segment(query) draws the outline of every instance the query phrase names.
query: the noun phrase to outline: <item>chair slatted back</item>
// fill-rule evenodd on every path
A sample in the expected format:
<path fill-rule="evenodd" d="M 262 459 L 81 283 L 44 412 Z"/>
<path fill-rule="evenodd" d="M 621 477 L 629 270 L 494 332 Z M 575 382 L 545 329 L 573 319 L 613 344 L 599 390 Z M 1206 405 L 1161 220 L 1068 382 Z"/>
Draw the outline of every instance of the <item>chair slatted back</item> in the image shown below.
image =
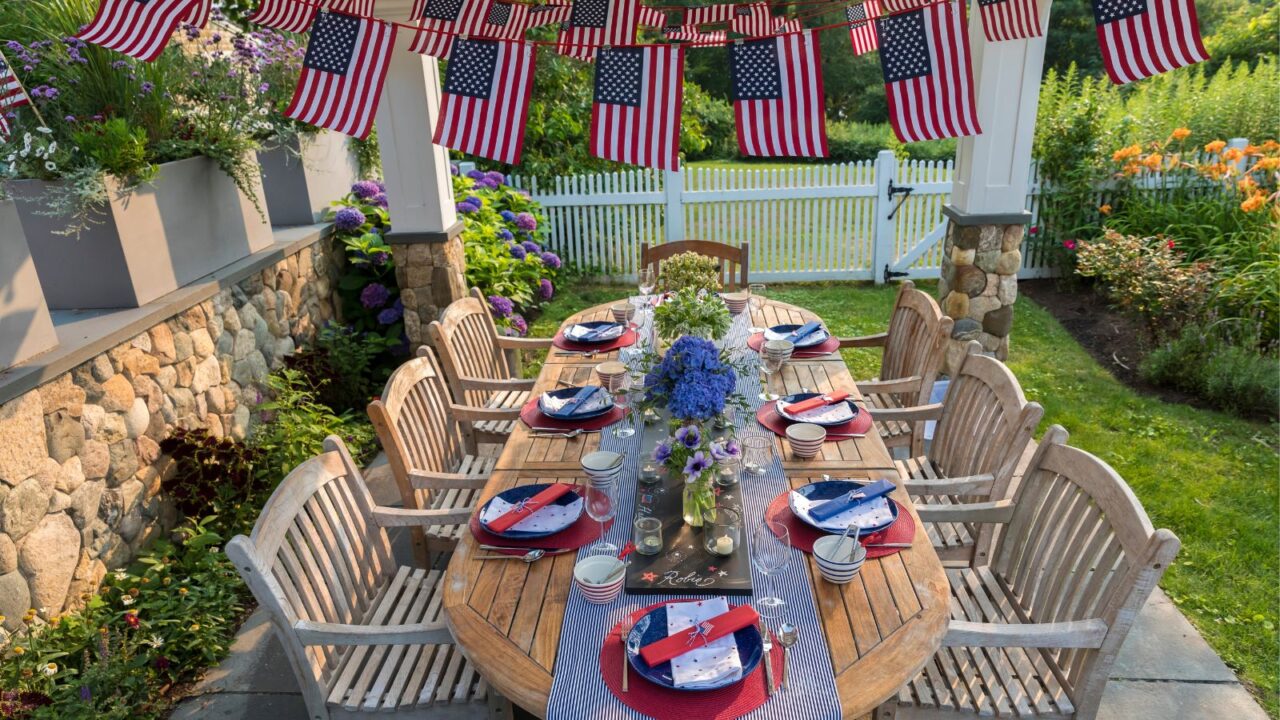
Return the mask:
<path fill-rule="evenodd" d="M 470 296 L 454 301 L 443 311 L 439 320 L 431 322 L 427 330 L 428 339 L 438 356 L 443 371 L 456 403 L 483 408 L 493 391 L 465 389 L 460 378 L 508 379 L 514 376 L 512 367 L 505 353 L 496 343 L 497 329 L 487 305 L 487 301 L 478 289 L 473 288 Z"/>
<path fill-rule="evenodd" d="M 749 243 L 742 243 L 740 247 L 718 242 L 699 240 L 685 240 L 652 245 L 643 242 L 641 249 L 640 268 L 652 266 L 656 275 L 661 276 L 660 265 L 662 261 L 684 252 L 691 252 L 704 256 L 719 259 L 720 283 L 726 289 L 745 289 L 749 284 Z"/>
<path fill-rule="evenodd" d="M 1096 708 L 1115 656 L 1137 615 L 1178 550 L 1180 542 L 1169 530 L 1155 530 L 1129 485 L 1107 464 L 1085 451 L 1065 445 L 1066 432 L 1056 426 L 1047 432 L 1015 495 L 1014 517 L 994 546 L 992 571 L 1018 601 L 1029 623 L 1049 623 L 1100 619 L 1109 627 L 1101 648 L 1041 650 L 1059 671 L 1061 681 L 1082 715 L 1089 717 L 1088 707 Z"/>
<path fill-rule="evenodd" d="M 926 404 L 936 376 L 942 366 L 954 321 L 944 315 L 931 296 L 915 288 L 913 283 L 906 281 L 900 287 L 889 323 L 879 378 L 885 381 L 917 376 L 923 380 L 918 394 L 898 393 L 896 399 L 904 406 Z"/>
<path fill-rule="evenodd" d="M 346 650 L 327 646 L 303 646 L 290 629 L 297 620 L 337 623 L 360 623 L 374 601 L 377 590 L 396 569 L 388 537 L 372 520 L 373 501 L 355 464 L 338 439 L 326 439 L 326 452 L 303 463 L 285 478 L 266 503 L 250 536 L 236 536 L 226 549 L 260 604 L 267 609 L 298 676 L 316 684 L 314 689 L 327 687 Z"/>
<path fill-rule="evenodd" d="M 414 470 L 444 473 L 455 472 L 473 445 L 470 429 L 453 419 L 449 412 L 450 392 L 431 349 L 423 346 L 415 358 L 403 363 L 390 377 L 380 398 L 369 405 L 368 411 L 385 452 L 406 508 L 422 509 L 430 507 L 431 495 L 430 490 L 416 489 L 409 483 L 409 473 Z"/>

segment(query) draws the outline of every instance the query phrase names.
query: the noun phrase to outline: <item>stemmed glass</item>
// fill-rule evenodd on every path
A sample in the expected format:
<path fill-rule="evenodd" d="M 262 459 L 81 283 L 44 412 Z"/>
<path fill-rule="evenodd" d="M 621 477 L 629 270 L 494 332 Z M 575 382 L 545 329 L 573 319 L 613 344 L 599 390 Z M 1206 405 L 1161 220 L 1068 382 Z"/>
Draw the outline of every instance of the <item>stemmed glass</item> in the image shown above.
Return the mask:
<path fill-rule="evenodd" d="M 761 385 L 762 390 L 758 395 L 758 399 L 765 401 L 771 401 L 778 400 L 780 396 L 778 394 L 770 392 L 768 386 L 770 376 L 780 370 L 785 361 L 781 356 L 766 354 L 760 355 Z"/>
<path fill-rule="evenodd" d="M 766 594 L 755 601 L 760 615 L 767 619 L 778 619 L 786 607 L 786 601 L 776 595 L 772 576 L 785 570 L 790 561 L 791 551 L 791 543 L 788 530 L 784 525 L 766 520 L 754 528 L 751 547 L 751 558 L 753 566 L 766 578 Z"/>
<path fill-rule="evenodd" d="M 606 554 L 615 555 L 620 551 L 617 546 L 605 540 L 605 522 L 616 516 L 617 484 L 618 472 L 604 478 L 589 478 L 586 492 L 585 509 L 589 517 L 597 521 L 600 525 L 600 541 L 591 547 L 592 554 Z"/>
<path fill-rule="evenodd" d="M 748 290 L 750 296 L 749 303 L 754 312 L 752 314 L 753 321 L 765 305 L 766 299 L 767 285 L 760 283 L 749 283 Z M 752 334 L 764 332 L 765 328 L 753 324 L 747 331 Z"/>
<path fill-rule="evenodd" d="M 643 307 L 648 305 L 649 296 L 653 293 L 656 285 L 656 272 L 651 268 L 646 267 L 638 270 L 637 277 L 637 283 L 638 289 L 642 297 Z"/>

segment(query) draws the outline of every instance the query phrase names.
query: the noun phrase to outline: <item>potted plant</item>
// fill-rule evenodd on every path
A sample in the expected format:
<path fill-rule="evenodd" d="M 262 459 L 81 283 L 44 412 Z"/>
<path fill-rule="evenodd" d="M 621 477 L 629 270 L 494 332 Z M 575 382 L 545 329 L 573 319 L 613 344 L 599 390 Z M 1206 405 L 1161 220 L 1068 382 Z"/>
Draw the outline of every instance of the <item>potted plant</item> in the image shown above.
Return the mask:
<path fill-rule="evenodd" d="M 732 320 L 727 306 L 719 296 L 704 289 L 686 287 L 667 296 L 654 310 L 654 324 L 659 338 L 665 342 L 670 342 L 682 336 L 693 336 L 717 341 L 723 338 L 729 330 Z"/>
<path fill-rule="evenodd" d="M 54 347 L 58 342 L 41 286 L 15 207 L 11 201 L 0 202 L 0 286 L 5 289 L 0 295 L 0 371 Z"/>
<path fill-rule="evenodd" d="M 229 45 L 221 33 L 185 28 L 184 41 L 171 44 L 156 61 L 145 64 L 79 41 L 71 35 L 90 15 L 94 4 L 85 0 L 53 0 L 25 4 L 16 17 L 0 16 L 20 40 L 10 41 L 5 49 L 40 115 L 22 107 L 13 119 L 14 139 L 0 154 L 0 170 L 14 201 L 51 309 L 140 306 L 271 244 L 270 224 L 260 200 L 261 180 L 255 152 L 268 112 L 248 72 L 249 44 Z"/>
<path fill-rule="evenodd" d="M 664 290 L 672 292 L 688 288 L 710 292 L 716 292 L 722 289 L 720 279 L 720 260 L 691 252 L 685 252 L 674 255 L 662 264 L 660 281 Z"/>

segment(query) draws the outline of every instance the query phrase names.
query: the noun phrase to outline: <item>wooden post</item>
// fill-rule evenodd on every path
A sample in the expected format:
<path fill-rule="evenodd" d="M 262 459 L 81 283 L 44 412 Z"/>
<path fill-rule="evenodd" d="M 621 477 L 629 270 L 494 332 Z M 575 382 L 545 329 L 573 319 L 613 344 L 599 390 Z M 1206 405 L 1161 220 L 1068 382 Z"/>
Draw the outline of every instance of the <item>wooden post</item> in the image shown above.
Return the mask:
<path fill-rule="evenodd" d="M 682 197 L 684 189 L 684 169 L 683 165 L 674 171 L 664 171 L 663 182 L 665 198 L 665 238 L 667 242 L 686 240 L 685 233 L 684 213 Z"/>
<path fill-rule="evenodd" d="M 895 154 L 890 150 L 881 150 L 877 155 L 874 168 L 874 176 L 876 193 L 873 205 L 874 218 L 872 244 L 872 255 L 871 270 L 875 285 L 885 284 L 885 269 L 894 260 L 895 248 L 896 222 L 888 216 L 894 207 L 895 202 L 889 195 L 890 185 L 897 180 L 898 163 Z"/>

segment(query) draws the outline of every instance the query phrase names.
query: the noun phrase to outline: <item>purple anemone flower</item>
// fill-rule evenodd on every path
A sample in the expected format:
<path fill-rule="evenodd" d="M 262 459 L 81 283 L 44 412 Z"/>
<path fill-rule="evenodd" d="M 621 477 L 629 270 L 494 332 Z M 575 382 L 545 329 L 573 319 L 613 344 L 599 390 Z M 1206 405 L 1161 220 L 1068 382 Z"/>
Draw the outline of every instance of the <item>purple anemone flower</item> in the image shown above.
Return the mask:
<path fill-rule="evenodd" d="M 684 474 L 690 478 L 694 478 L 700 475 L 711 467 L 713 463 L 712 458 L 702 451 L 698 451 L 691 457 L 687 461 L 684 468 Z"/>
<path fill-rule="evenodd" d="M 665 463 L 670 457 L 672 453 L 672 446 L 667 442 L 662 442 L 655 447 L 653 453 L 653 458 L 656 462 Z"/>
<path fill-rule="evenodd" d="M 687 448 L 692 449 L 697 448 L 701 442 L 701 433 L 698 427 L 694 425 L 686 425 L 675 432 L 675 439 Z"/>

